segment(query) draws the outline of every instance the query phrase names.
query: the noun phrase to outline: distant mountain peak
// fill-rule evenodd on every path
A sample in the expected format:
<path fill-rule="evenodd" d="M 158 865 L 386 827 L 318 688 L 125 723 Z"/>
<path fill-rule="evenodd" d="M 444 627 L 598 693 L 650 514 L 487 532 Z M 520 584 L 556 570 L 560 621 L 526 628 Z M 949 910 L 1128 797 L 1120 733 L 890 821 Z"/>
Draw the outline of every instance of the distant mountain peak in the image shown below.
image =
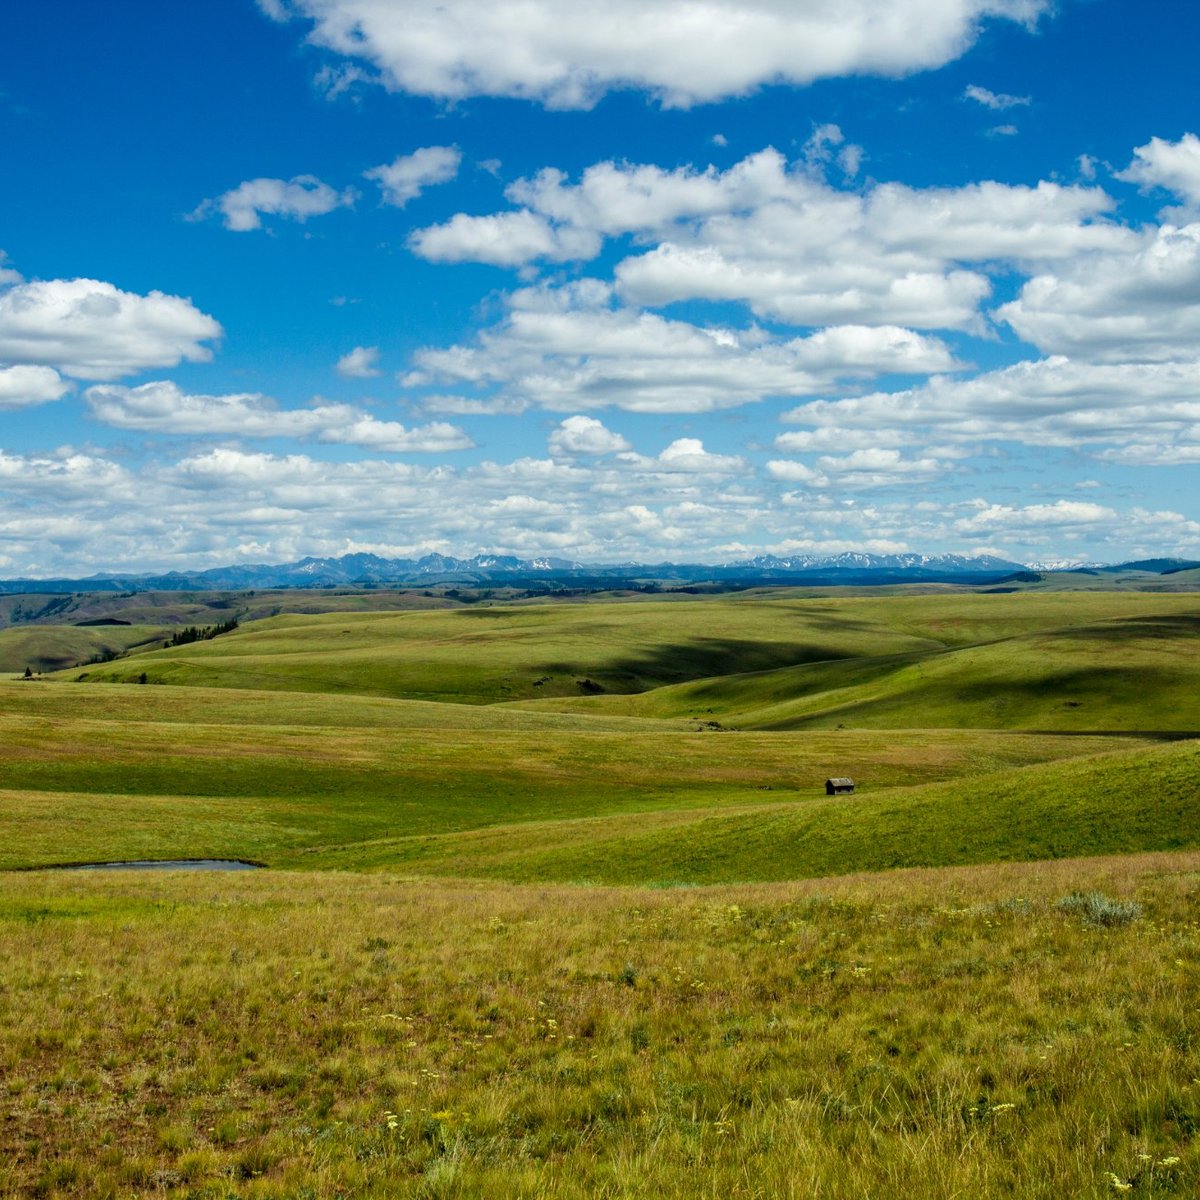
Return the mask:
<path fill-rule="evenodd" d="M 846 551 L 831 555 L 805 553 L 787 556 L 761 555 L 728 563 L 726 567 L 776 571 L 791 571 L 819 569 L 905 571 L 927 570 L 972 573 L 988 573 L 1018 569 L 1024 565 L 994 556 L 969 556 L 957 554 L 927 555 L 909 552 L 883 555 L 860 551 Z"/>
<path fill-rule="evenodd" d="M 441 582 L 477 586 L 517 586 L 557 580 L 568 586 L 620 587 L 634 581 L 660 580 L 666 583 L 807 582 L 818 584 L 842 582 L 860 584 L 932 581 L 955 582 L 981 581 L 1025 569 L 1027 565 L 988 555 L 896 553 L 878 554 L 862 551 L 846 551 L 835 554 L 800 553 L 783 556 L 765 554 L 718 564 L 625 562 L 593 564 L 551 556 L 522 557 L 484 552 L 465 559 L 432 551 L 418 558 L 391 559 L 360 551 L 335 557 L 306 556 L 292 563 L 244 564 L 194 571 L 99 574 L 86 579 L 22 580 L 0 581 L 0 591 L 165 590 L 202 590 L 225 591 L 286 587 L 425 586 Z"/>

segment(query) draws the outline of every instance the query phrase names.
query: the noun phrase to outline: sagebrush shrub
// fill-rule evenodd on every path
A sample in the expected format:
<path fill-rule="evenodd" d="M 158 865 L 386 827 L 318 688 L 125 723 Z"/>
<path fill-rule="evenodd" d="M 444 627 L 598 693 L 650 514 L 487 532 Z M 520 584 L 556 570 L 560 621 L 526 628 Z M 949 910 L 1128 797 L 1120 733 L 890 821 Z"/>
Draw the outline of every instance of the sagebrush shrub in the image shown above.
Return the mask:
<path fill-rule="evenodd" d="M 1057 908 L 1061 912 L 1073 915 L 1080 915 L 1086 924 L 1104 927 L 1112 927 L 1126 925 L 1140 918 L 1142 914 L 1142 907 L 1136 901 L 1122 901 L 1097 891 L 1087 893 L 1073 892 L 1058 901 Z"/>

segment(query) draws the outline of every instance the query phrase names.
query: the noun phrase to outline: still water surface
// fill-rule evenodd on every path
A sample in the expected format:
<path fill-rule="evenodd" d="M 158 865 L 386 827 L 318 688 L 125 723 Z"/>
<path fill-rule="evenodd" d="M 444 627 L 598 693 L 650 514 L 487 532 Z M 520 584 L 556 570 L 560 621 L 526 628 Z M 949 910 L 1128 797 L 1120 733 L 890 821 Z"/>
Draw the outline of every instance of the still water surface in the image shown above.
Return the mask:
<path fill-rule="evenodd" d="M 259 870 L 259 865 L 236 860 L 204 859 L 194 860 L 149 860 L 80 864 L 67 869 L 86 870 L 196 870 L 226 871 Z"/>

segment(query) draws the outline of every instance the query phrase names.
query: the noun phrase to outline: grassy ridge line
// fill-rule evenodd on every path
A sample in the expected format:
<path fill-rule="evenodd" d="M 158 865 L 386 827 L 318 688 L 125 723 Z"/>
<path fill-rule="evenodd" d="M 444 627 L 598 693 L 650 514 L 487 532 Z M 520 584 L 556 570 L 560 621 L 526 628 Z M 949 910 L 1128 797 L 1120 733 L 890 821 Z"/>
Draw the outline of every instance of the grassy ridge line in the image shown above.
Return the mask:
<path fill-rule="evenodd" d="M 1167 574 L 1138 570 L 1118 572 L 1045 572 L 1041 581 L 1036 583 L 1024 582 L 1017 584 L 1018 590 L 1025 592 L 1063 591 L 1082 592 L 1108 592 L 1134 590 L 1149 593 L 1194 592 L 1200 589 L 1200 567 L 1182 570 L 1175 570 Z"/>
<path fill-rule="evenodd" d="M 973 726 L 1078 730 L 1200 730 L 1200 616 L 1195 611 L 1170 615 L 1118 619 L 1023 636 L 1008 641 L 967 648 L 905 667 L 885 677 L 876 691 L 857 697 L 839 697 L 826 709 L 797 710 L 789 721 L 774 720 L 775 727 L 816 727 L 842 721 L 862 727 L 890 728 L 918 723 L 931 726 Z"/>
<path fill-rule="evenodd" d="M 504 886 L 275 872 L 246 877 L 0 876 L 0 935 L 6 950 L 0 995 L 0 1058 L 7 1120 L 0 1122 L 0 1196 L 128 1195 L 158 1191 L 208 1198 L 475 1196 L 690 1200 L 697 1196 L 1105 1198 L 1118 1183 L 1135 1195 L 1195 1195 L 1200 1188 L 1200 1091 L 1197 1087 L 1200 855 L 1180 853 L 675 892 Z M 1065 894 L 1100 889 L 1141 905 L 1145 915 L 1116 928 L 1093 928 L 1056 904 Z"/>
<path fill-rule="evenodd" d="M 486 607 L 437 612 L 287 616 L 243 626 L 237 633 L 200 645 L 158 652 L 151 660 L 89 672 L 90 678 L 128 681 L 145 668 L 155 680 L 169 683 L 363 693 L 475 703 L 579 695 L 578 680 L 587 677 L 611 692 L 632 693 L 694 679 L 832 660 L 935 651 L 1117 619 L 1133 620 L 1195 614 L 1195 597 L 1113 593 L 1101 595 L 957 595 L 803 599 L 721 596 L 681 604 L 662 601 Z"/>
<path fill-rule="evenodd" d="M 409 839 L 314 852 L 314 860 L 328 866 L 411 870 L 422 873 L 529 881 L 583 881 L 608 884 L 691 883 L 811 878 L 860 870 L 1062 858 L 1200 846 L 1200 743 L 1190 743 L 1045 764 L 847 799 L 817 799 L 720 812 L 699 810 L 683 813 L 620 816 Z"/>

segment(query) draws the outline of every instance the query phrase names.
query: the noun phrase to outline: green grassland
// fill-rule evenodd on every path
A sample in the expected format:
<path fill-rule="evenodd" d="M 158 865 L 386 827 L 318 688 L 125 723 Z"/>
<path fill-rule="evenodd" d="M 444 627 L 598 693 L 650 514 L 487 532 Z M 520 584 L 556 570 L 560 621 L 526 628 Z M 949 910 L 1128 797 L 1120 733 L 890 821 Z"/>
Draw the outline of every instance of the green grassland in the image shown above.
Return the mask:
<path fill-rule="evenodd" d="M 353 620 L 334 614 L 284 616 L 249 626 L 214 641 L 166 651 L 150 664 L 113 664 L 89 674 L 89 679 L 129 681 L 138 670 L 147 669 L 153 681 L 175 684 L 339 692 L 465 703 L 487 703 L 552 695 L 579 695 L 584 680 L 603 690 L 634 692 L 680 680 L 868 654 L 896 653 L 935 645 L 929 639 L 877 625 L 832 619 L 799 603 L 695 601 L 688 602 L 478 607 L 449 612 L 362 615 Z"/>
<path fill-rule="evenodd" d="M 603 697 L 554 706 L 578 712 L 591 710 L 661 718 L 710 713 L 723 723 L 746 729 L 958 727 L 1036 729 L 1070 731 L 1200 731 L 1200 617 L 1193 611 L 1137 615 L 1012 636 L 942 651 L 836 660 L 661 688 L 636 697 Z"/>
<path fill-rule="evenodd" d="M 872 733 L 833 730 L 814 734 L 720 733 L 689 723 L 528 712 L 517 706 L 486 707 L 343 697 L 239 692 L 226 689 L 0 684 L 0 736 L 6 749 L 0 772 L 0 867 L 132 857 L 239 857 L 281 865 L 345 865 L 347 844 L 368 843 L 371 865 L 388 861 L 379 841 L 535 822 L 534 837 L 546 837 L 545 823 L 679 809 L 698 818 L 717 807 L 824 801 L 823 782 L 829 773 L 851 773 L 861 781 L 861 795 L 1003 769 L 1149 746 L 1146 739 L 975 731 L 913 731 L 883 739 Z"/>
<path fill-rule="evenodd" d="M 1120 569 L 1083 569 L 1053 572 L 1025 572 L 998 583 L 985 585 L 975 590 L 985 593 L 998 594 L 1009 592 L 1098 592 L 1131 591 L 1161 593 L 1178 593 L 1195 591 L 1200 584 L 1200 567 L 1176 568 L 1164 573 L 1160 571 L 1127 567 Z"/>
<path fill-rule="evenodd" d="M 392 614 L 285 616 L 252 624 L 213 641 L 166 650 L 149 661 L 110 664 L 88 672 L 88 680 L 133 681 L 143 669 L 154 682 L 188 685 L 342 692 L 463 703 L 575 698 L 603 692 L 640 695 L 673 684 L 712 679 L 718 698 L 726 692 L 729 676 L 816 665 L 817 672 L 876 670 L 875 662 L 932 661 L 952 651 L 973 651 L 981 660 L 955 659 L 942 669 L 951 682 L 933 681 L 940 695 L 955 684 L 993 687 L 992 663 L 1016 663 L 1017 687 L 1054 693 L 1075 674 L 1083 685 L 1090 673 L 1103 673 L 1119 649 L 1132 644 L 1128 665 L 1135 672 L 1173 663 L 1179 643 L 1196 648 L 1200 609 L 1194 595 L 1090 594 L 960 595 L 771 600 L 758 595 L 647 602 L 472 607 L 454 611 Z M 784 684 L 790 696 L 806 690 L 802 673 Z M 945 723 L 923 720 L 917 711 L 908 727 Z M 1040 664 L 1048 653 L 1056 660 L 1053 674 Z M 989 727 L 994 721 L 971 719 L 962 723 Z M 1085 728 L 1107 728 L 1087 715 Z"/>
<path fill-rule="evenodd" d="M 594 1197 L 1188 1196 L 1200 1192 L 1200 599 L 1195 594 L 1035 590 L 984 595 L 946 589 L 851 595 L 799 590 L 502 604 L 351 611 L 267 614 L 215 639 L 0 684 L 0 1169 L 0 1197 Z M 99 859 L 245 858 L 271 869 L 244 875 L 82 873 L 29 869 Z M 132 635 L 139 626 L 51 626 L 58 635 Z M 854 797 L 825 797 L 828 775 L 854 777 Z"/>
<path fill-rule="evenodd" d="M 511 825 L 431 836 L 413 835 L 322 851 L 325 864 L 356 868 L 379 865 L 423 873 L 516 880 L 665 885 L 816 878 L 848 869 L 883 870 L 912 865 L 1053 859 L 1070 855 L 1128 853 L 1196 845 L 1200 819 L 1200 746 L 1190 743 L 1147 751 L 1115 753 L 989 773 L 968 789 L 962 780 L 881 790 L 850 806 L 841 798 L 819 798 L 638 814 L 618 814 L 581 820 Z"/>
<path fill-rule="evenodd" d="M 237 857 L 279 866 L 397 869 L 514 879 L 700 882 L 785 879 L 862 869 L 1166 849 L 1200 844 L 1193 804 L 1200 767 L 1188 739 L 1200 728 L 1200 609 L 1194 596 L 1136 594 L 808 596 L 764 594 L 386 613 L 291 614 L 263 620 L 212 640 L 143 654 L 40 681 L 0 684 L 0 736 L 3 742 L 0 866 L 25 866 L 113 857 Z M 855 801 L 826 802 L 821 786 L 828 775 L 851 775 L 860 785 Z"/>

